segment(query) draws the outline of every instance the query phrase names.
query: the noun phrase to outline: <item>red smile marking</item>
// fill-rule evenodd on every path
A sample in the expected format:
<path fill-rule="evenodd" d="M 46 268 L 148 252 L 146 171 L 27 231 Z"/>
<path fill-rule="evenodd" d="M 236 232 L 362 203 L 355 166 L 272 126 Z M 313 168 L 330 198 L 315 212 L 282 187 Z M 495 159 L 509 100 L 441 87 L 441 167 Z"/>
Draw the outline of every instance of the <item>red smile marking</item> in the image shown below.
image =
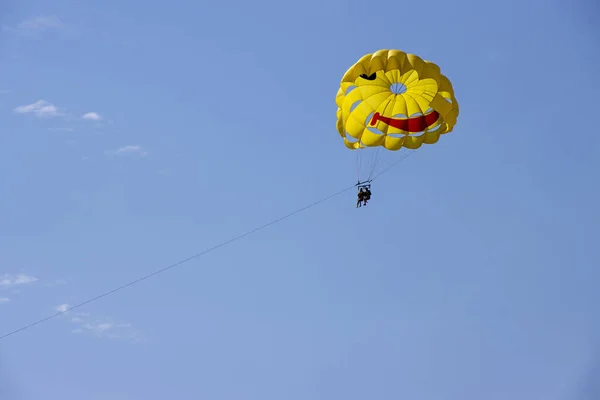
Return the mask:
<path fill-rule="evenodd" d="M 377 112 L 374 114 L 369 125 L 374 126 L 379 121 L 380 121 L 398 129 L 409 132 L 419 132 L 424 130 L 437 121 L 439 117 L 439 113 L 435 111 L 431 112 L 431 113 L 417 117 L 404 119 L 398 119 L 382 116 Z"/>

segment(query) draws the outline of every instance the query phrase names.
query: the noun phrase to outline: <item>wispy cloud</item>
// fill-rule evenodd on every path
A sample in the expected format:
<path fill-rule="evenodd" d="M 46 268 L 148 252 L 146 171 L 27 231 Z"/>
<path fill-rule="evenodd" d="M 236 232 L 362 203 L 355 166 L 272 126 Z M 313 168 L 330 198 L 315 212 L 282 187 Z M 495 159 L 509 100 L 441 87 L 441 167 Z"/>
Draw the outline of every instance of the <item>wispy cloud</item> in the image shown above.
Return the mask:
<path fill-rule="evenodd" d="M 69 310 L 69 305 L 67 304 L 63 304 L 56 306 L 55 309 L 56 312 L 65 313 Z"/>
<path fill-rule="evenodd" d="M 98 121 L 102 120 L 102 118 L 98 113 L 94 112 L 88 112 L 83 115 L 82 118 L 87 120 Z"/>
<path fill-rule="evenodd" d="M 18 274 L 8 274 L 0 275 L 0 290 L 5 293 L 7 292 L 17 296 L 20 292 L 20 290 L 16 288 L 36 282 L 38 279 L 33 276 L 21 273 Z M 5 304 L 11 302 L 11 298 L 4 296 L 0 297 L 0 304 Z"/>
<path fill-rule="evenodd" d="M 38 280 L 36 277 L 24 274 L 4 274 L 0 279 L 0 287 L 10 287 L 18 285 L 22 285 L 32 283 Z"/>
<path fill-rule="evenodd" d="M 10 32 L 26 36 L 36 36 L 43 32 L 50 30 L 63 29 L 67 27 L 60 18 L 52 15 L 46 16 L 38 16 L 25 20 L 14 26 L 10 26 L 4 25 L 3 28 L 4 31 Z"/>
<path fill-rule="evenodd" d="M 32 114 L 38 117 L 55 117 L 64 115 L 58 109 L 54 104 L 50 103 L 42 99 L 30 104 L 16 107 L 13 111 L 18 114 Z"/>
<path fill-rule="evenodd" d="M 55 311 L 63 313 L 64 317 L 72 324 L 76 326 L 70 331 L 75 334 L 81 334 L 88 333 L 100 338 L 118 339 L 134 341 L 136 342 L 141 340 L 139 333 L 133 329 L 132 325 L 128 323 L 117 323 L 108 318 L 92 318 L 90 314 L 85 312 L 71 312 L 68 304 L 62 304 L 55 307 Z"/>
<path fill-rule="evenodd" d="M 131 155 L 146 156 L 148 153 L 139 145 L 126 145 L 128 146 L 123 146 L 115 150 L 110 150 L 106 152 L 107 154 L 116 155 Z"/>
<path fill-rule="evenodd" d="M 86 323 L 81 325 L 72 332 L 75 333 L 88 332 L 98 337 L 105 337 L 111 339 L 117 339 L 138 342 L 141 340 L 139 333 L 134 330 L 130 324 L 122 324 L 110 322 L 103 322 L 98 321 L 91 323 Z"/>
<path fill-rule="evenodd" d="M 0 276 L 0 304 L 18 302 L 23 294 L 26 293 L 28 288 L 42 289 L 44 287 L 48 288 L 53 286 L 67 284 L 67 281 L 63 279 L 56 279 L 52 281 L 46 282 L 41 285 L 37 284 L 42 280 L 34 276 L 23 273 L 6 273 Z"/>
<path fill-rule="evenodd" d="M 50 29 L 54 29 L 63 28 L 66 26 L 59 17 L 55 16 L 37 16 L 30 19 L 23 21 L 17 25 L 17 28 L 21 29 L 39 31 L 44 31 Z"/>
<path fill-rule="evenodd" d="M 60 127 L 56 128 L 48 128 L 49 131 L 56 132 L 72 132 L 73 130 L 73 128 L 67 127 Z"/>
<path fill-rule="evenodd" d="M 2 95 L 12 93 L 12 91 L 8 89 L 0 89 L 0 95 Z"/>

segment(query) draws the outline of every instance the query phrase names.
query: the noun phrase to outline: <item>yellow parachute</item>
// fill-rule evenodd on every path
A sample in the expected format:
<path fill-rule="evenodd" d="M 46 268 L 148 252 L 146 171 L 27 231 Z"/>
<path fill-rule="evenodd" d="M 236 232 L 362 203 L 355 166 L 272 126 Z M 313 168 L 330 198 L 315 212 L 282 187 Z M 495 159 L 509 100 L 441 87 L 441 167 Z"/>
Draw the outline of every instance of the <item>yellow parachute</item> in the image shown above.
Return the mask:
<path fill-rule="evenodd" d="M 343 76 L 336 98 L 337 109 L 337 129 L 349 149 L 380 146 L 388 150 L 396 151 L 402 148 L 417 149 L 424 143 L 429 144 L 436 143 L 441 135 L 452 131 L 458 117 L 459 109 L 450 81 L 440 72 L 440 68 L 435 64 L 399 50 L 384 50 L 361 57 Z"/>

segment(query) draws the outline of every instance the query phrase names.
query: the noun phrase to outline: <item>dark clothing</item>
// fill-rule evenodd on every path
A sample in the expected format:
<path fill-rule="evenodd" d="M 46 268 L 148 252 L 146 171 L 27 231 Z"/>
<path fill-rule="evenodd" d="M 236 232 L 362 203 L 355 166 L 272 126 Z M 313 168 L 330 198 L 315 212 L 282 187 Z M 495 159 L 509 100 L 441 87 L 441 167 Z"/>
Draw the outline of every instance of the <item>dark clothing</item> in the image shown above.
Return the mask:
<path fill-rule="evenodd" d="M 369 201 L 371 196 L 371 192 L 368 187 L 367 187 L 363 193 L 363 205 L 365 205 L 366 206 L 368 201 Z"/>
<path fill-rule="evenodd" d="M 365 197 L 365 193 L 361 188 L 358 193 L 358 199 L 356 207 L 361 207 L 361 206 L 363 202 Z"/>
<path fill-rule="evenodd" d="M 370 200 L 371 194 L 371 192 L 367 187 L 364 193 L 364 196 L 363 196 L 365 200 L 366 201 Z"/>

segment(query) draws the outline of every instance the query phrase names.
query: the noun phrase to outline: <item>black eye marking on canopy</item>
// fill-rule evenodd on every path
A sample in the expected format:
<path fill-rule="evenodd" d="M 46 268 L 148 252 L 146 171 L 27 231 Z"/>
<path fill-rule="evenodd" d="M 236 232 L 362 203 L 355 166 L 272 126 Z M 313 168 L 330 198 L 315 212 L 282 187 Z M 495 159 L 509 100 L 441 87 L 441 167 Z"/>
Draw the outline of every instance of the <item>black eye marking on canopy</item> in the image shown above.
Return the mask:
<path fill-rule="evenodd" d="M 365 74 L 361 74 L 360 77 L 367 80 L 375 80 L 376 78 L 376 73 L 374 73 L 368 76 Z"/>

